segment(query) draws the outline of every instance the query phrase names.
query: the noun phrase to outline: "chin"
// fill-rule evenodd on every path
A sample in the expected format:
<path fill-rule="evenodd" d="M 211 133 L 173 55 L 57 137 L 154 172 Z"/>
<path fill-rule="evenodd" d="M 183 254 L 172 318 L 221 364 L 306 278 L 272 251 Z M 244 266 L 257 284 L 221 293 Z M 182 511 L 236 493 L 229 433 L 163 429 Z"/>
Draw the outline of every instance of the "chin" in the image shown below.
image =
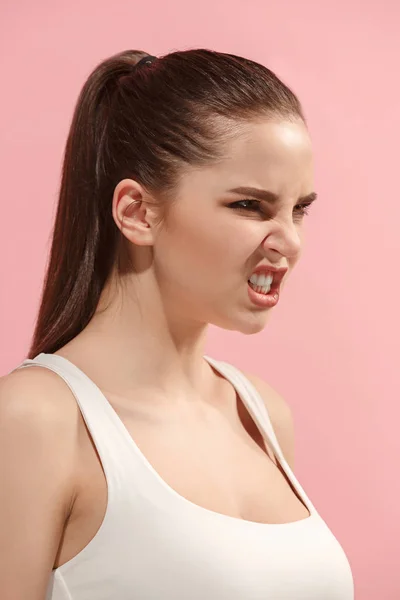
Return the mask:
<path fill-rule="evenodd" d="M 264 329 L 267 323 L 268 322 L 265 319 L 261 320 L 256 320 L 241 324 L 241 327 L 237 327 L 237 331 L 246 335 L 251 335 L 259 333 Z"/>
<path fill-rule="evenodd" d="M 246 335 L 251 335 L 259 333 L 263 330 L 268 322 L 271 315 L 271 310 L 257 312 L 259 313 L 246 313 L 240 317 L 228 319 L 227 318 L 219 320 L 219 322 L 214 322 L 214 325 L 227 330 L 240 332 Z"/>

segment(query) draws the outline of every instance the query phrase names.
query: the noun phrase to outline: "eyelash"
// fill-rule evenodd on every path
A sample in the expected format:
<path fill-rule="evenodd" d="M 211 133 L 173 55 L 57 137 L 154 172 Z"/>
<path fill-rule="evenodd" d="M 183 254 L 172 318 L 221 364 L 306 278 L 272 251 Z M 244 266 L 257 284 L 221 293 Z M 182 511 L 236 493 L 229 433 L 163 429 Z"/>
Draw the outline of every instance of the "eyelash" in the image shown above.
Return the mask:
<path fill-rule="evenodd" d="M 261 209 L 261 202 L 257 200 L 247 199 L 230 204 L 230 207 L 235 210 L 240 210 L 250 212 L 257 212 L 261 214 L 265 212 Z M 306 203 L 295 206 L 300 207 L 300 215 L 305 216 L 309 214 L 309 209 L 312 203 Z M 243 203 L 252 203 L 256 205 L 256 208 L 240 206 Z"/>

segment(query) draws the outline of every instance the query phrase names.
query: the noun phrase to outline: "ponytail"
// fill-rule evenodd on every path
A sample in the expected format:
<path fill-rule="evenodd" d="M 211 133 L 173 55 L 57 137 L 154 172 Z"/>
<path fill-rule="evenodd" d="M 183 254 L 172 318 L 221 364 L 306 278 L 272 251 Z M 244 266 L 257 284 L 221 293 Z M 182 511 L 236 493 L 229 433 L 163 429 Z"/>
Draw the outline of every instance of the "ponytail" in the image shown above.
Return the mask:
<path fill-rule="evenodd" d="M 109 109 L 112 95 L 119 78 L 131 75 L 135 64 L 148 53 L 137 51 L 127 51 L 110 58 L 99 65 L 88 78 L 78 98 L 65 148 L 58 205 L 52 235 L 52 243 L 34 335 L 28 357 L 33 358 L 41 352 L 52 353 L 67 343 L 83 329 L 93 316 L 103 287 L 113 264 L 120 232 L 111 217 L 104 218 L 99 208 L 99 197 L 106 178 L 104 154 L 109 125 Z"/>
<path fill-rule="evenodd" d="M 83 330 L 94 315 L 104 286 L 115 266 L 119 275 L 123 272 L 120 261 L 126 240 L 112 218 L 112 198 L 115 187 L 123 178 L 134 178 L 160 201 L 167 202 L 175 193 L 181 171 L 188 165 L 199 167 L 210 164 L 224 155 L 224 142 L 236 133 L 235 123 L 272 115 L 305 120 L 298 98 L 271 70 L 255 62 L 236 56 L 203 49 L 172 52 L 158 60 L 147 60 L 141 68 L 133 69 L 144 57 L 152 58 L 146 52 L 130 50 L 115 55 L 99 64 L 84 85 L 76 105 L 65 149 L 59 198 L 52 236 L 51 248 L 36 325 L 28 357 L 32 359 L 40 353 L 53 353 L 69 342 Z"/>

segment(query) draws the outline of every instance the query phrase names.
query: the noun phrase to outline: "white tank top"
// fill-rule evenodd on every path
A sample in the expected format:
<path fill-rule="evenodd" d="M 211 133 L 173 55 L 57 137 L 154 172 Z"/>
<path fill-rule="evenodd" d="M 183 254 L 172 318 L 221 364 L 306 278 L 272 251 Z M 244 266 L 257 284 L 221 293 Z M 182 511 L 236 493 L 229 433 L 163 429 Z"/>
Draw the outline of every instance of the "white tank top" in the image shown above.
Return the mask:
<path fill-rule="evenodd" d="M 84 549 L 66 563 L 52 571 L 45 600 L 354 600 L 354 591 L 352 573 L 344 551 L 307 496 L 285 460 L 272 427 L 264 402 L 253 385 L 238 369 L 227 363 L 204 357 L 221 375 L 231 382 L 264 437 L 270 444 L 281 466 L 311 514 L 308 518 L 284 524 L 265 524 L 228 516 L 199 506 L 180 495 L 165 482 L 141 452 L 116 412 L 95 383 L 74 364 L 60 355 L 41 353 L 33 359 L 24 360 L 17 368 L 39 365 L 51 369 L 65 380 L 75 397 L 102 462 L 108 488 L 108 502 L 105 517 L 97 533 Z"/>

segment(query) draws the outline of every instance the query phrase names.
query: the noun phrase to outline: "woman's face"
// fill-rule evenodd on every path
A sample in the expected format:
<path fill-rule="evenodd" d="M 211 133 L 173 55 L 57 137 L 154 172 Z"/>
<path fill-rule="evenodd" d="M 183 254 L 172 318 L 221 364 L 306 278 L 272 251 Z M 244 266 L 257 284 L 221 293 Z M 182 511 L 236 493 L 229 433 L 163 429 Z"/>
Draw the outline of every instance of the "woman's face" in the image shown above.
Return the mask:
<path fill-rule="evenodd" d="M 164 303 L 183 318 L 199 323 L 211 323 L 222 328 L 239 331 L 247 334 L 259 332 L 265 325 L 272 308 L 263 304 L 261 299 L 249 290 L 249 280 L 255 269 L 261 265 L 288 269 L 280 289 L 299 259 L 302 247 L 302 230 L 308 195 L 314 192 L 311 142 L 304 123 L 281 120 L 247 124 L 238 136 L 227 145 L 223 161 L 207 168 L 189 169 L 183 174 L 175 200 L 168 209 L 166 220 L 157 233 L 153 247 L 155 272 Z M 243 188 L 269 191 L 275 196 L 261 200 L 257 193 Z M 240 187 L 242 191 L 231 191 Z"/>

